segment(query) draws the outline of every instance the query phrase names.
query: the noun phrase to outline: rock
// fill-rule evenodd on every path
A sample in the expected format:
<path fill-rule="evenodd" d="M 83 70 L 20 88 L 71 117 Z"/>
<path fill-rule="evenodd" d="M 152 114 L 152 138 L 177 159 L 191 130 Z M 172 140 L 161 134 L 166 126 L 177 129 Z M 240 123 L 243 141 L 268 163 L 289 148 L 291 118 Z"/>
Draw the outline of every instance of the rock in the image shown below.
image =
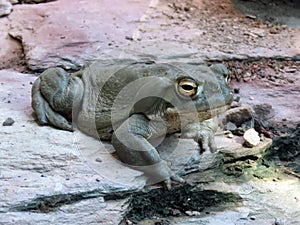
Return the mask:
<path fill-rule="evenodd" d="M 232 133 L 235 135 L 239 136 L 243 136 L 245 132 L 244 128 L 240 127 L 239 127 Z"/>
<path fill-rule="evenodd" d="M 14 68 L 14 69 L 18 68 L 23 65 L 21 64 L 23 63 L 22 58 L 22 48 L 20 44 L 15 40 L 14 40 L 8 35 L 9 23 L 8 24 L 9 18 L 7 17 L 3 17 L 5 18 L 0 18 L 0 46 L 0 68 Z"/>
<path fill-rule="evenodd" d="M 12 126 L 13 125 L 15 121 L 10 117 L 9 117 L 3 122 L 3 126 Z"/>
<path fill-rule="evenodd" d="M 229 122 L 225 125 L 225 129 L 230 131 L 234 131 L 238 128 L 237 127 L 234 123 L 230 122 Z"/>
<path fill-rule="evenodd" d="M 0 163 L 1 167 L 0 174 L 0 224 L 7 224 L 27 224 L 46 224 L 50 223 L 59 224 L 73 224 L 80 220 L 84 224 L 91 224 L 97 222 L 101 224 L 118 224 L 121 219 L 123 200 L 118 200 L 122 195 L 141 188 L 145 185 L 145 180 L 139 178 L 141 173 L 125 167 L 113 158 L 101 143 L 79 132 L 67 132 L 48 127 L 42 127 L 37 125 L 32 115 L 30 90 L 32 86 L 30 82 L 35 80 L 37 76 L 12 72 L 5 70 L 0 70 L 1 88 L 0 99 L 11 99 L 10 105 L 7 101 L 0 101 L 0 118 L 7 118 L 13 115 L 18 122 L 11 126 L 5 126 L 0 129 L 1 140 L 0 145 L 1 152 Z M 116 202 L 109 202 L 105 199 L 116 199 Z M 102 162 L 90 160 L 101 158 Z"/>
<path fill-rule="evenodd" d="M 254 126 L 255 130 L 269 138 L 273 138 L 273 136 L 272 132 L 268 131 L 270 130 L 270 126 L 269 119 L 273 118 L 275 114 L 275 112 L 271 105 L 267 103 L 263 103 L 263 104 L 254 105 L 253 107 L 254 115 Z"/>
<path fill-rule="evenodd" d="M 6 16 L 10 14 L 12 11 L 12 5 L 9 0 L 0 0 L 0 17 Z"/>
<path fill-rule="evenodd" d="M 273 117 L 274 117 L 275 113 L 274 110 L 270 104 L 266 103 L 261 103 L 263 104 L 258 104 L 253 106 L 254 115 L 255 119 L 262 120 L 267 120 Z"/>
<path fill-rule="evenodd" d="M 239 127 L 245 122 L 253 119 L 253 115 L 252 111 L 250 107 L 238 107 L 229 110 L 222 115 L 223 118 L 222 121 L 223 124 L 226 124 L 230 122 L 235 124 L 238 128 Z"/>
<path fill-rule="evenodd" d="M 39 127 L 32 116 L 30 90 L 32 86 L 31 84 L 36 78 L 35 76 L 7 71 L 0 71 L 1 83 L 0 99 L 7 99 L 7 95 L 12 100 L 10 104 L 6 101 L 0 101 L 0 116 L 6 118 L 14 114 L 14 119 L 18 121 L 14 126 L 3 127 L 0 131 L 1 138 L 0 145 L 1 152 L 0 163 L 1 167 L 0 192 L 0 223 L 9 224 L 13 219 L 15 224 L 28 224 L 33 223 L 38 224 L 42 221 L 48 220 L 59 224 L 66 223 L 74 225 L 74 221 L 80 220 L 84 224 L 90 224 L 98 220 L 100 224 L 118 224 L 121 219 L 123 200 L 108 201 L 106 200 L 120 198 L 126 194 L 142 188 L 145 184 L 146 180 L 139 171 L 133 170 L 125 166 L 112 156 L 110 143 L 101 142 L 78 131 L 72 133 L 55 129 L 51 127 Z M 179 139 L 171 135 L 160 146 L 159 150 L 164 153 L 165 159 L 170 162 L 172 171 L 177 172 L 180 176 L 196 171 L 200 171 L 215 167 L 225 158 L 229 160 L 241 154 L 249 154 L 234 140 L 227 141 L 218 139 L 217 143 L 219 148 L 223 149 L 220 154 L 200 155 L 198 143 L 189 139 Z M 253 148 L 250 154 L 255 154 Z M 228 153 L 228 145 L 231 149 Z"/>
<path fill-rule="evenodd" d="M 200 212 L 196 211 L 185 211 L 185 214 L 189 216 L 199 216 L 202 214 Z"/>
<path fill-rule="evenodd" d="M 262 37 L 266 36 L 266 31 L 264 29 L 256 28 L 252 28 L 251 30 L 251 34 L 252 33 L 258 36 L 258 37 Z"/>
<path fill-rule="evenodd" d="M 240 88 L 234 88 L 234 92 L 235 94 L 239 94 L 240 92 Z"/>
<path fill-rule="evenodd" d="M 243 122 L 243 125 L 242 123 L 241 128 L 244 132 L 249 129 L 254 127 L 254 120 L 252 120 L 254 119 Z"/>
<path fill-rule="evenodd" d="M 134 39 L 133 37 L 129 36 L 125 36 L 125 39 L 131 41 L 135 40 Z"/>
<path fill-rule="evenodd" d="M 255 15 L 247 14 L 246 13 L 245 17 L 253 20 L 256 20 L 257 18 Z"/>
<path fill-rule="evenodd" d="M 300 146 L 299 142 L 300 130 L 300 123 L 298 123 L 298 125 L 294 128 L 289 131 L 285 136 L 278 136 L 274 137 L 273 141 L 273 145 L 270 149 L 270 154 L 276 156 L 281 160 L 286 161 L 292 161 L 298 156 L 296 155 L 300 155 Z"/>
<path fill-rule="evenodd" d="M 10 36 L 21 42 L 23 48 L 27 65 L 32 70 L 37 71 L 41 71 L 49 67 L 58 66 L 74 70 L 79 69 L 82 65 L 88 61 L 113 57 L 112 49 L 116 50 L 114 58 L 117 58 L 125 54 L 115 46 L 124 46 L 127 42 L 123 37 L 133 34 L 137 27 L 137 23 L 132 21 L 139 21 L 145 11 L 147 11 L 148 3 L 143 1 L 136 1 L 131 3 L 129 8 L 127 2 L 113 1 L 102 2 L 97 0 L 83 1 L 78 1 L 75 5 L 73 0 L 61 0 L 46 4 L 38 4 L 30 5 L 26 4 L 16 5 L 13 12 L 10 16 L 10 28 L 9 32 Z M 60 21 L 64 21 L 63 27 Z"/>
<path fill-rule="evenodd" d="M 244 144 L 247 147 L 253 147 L 257 146 L 260 142 L 260 138 L 258 132 L 257 132 L 252 128 L 250 129 L 249 129 L 244 133 L 243 137 L 245 141 Z"/>
<path fill-rule="evenodd" d="M 256 217 L 252 215 L 252 216 L 249 217 L 251 221 L 252 220 L 256 220 Z"/>
<path fill-rule="evenodd" d="M 297 67 L 289 67 L 285 69 L 285 72 L 288 73 L 295 73 L 297 71 Z"/>
<path fill-rule="evenodd" d="M 231 139 L 235 137 L 234 136 L 231 132 L 227 134 L 227 137 Z"/>
<path fill-rule="evenodd" d="M 20 3 L 19 2 L 19 0 L 10 0 L 10 2 L 12 5 Z"/>

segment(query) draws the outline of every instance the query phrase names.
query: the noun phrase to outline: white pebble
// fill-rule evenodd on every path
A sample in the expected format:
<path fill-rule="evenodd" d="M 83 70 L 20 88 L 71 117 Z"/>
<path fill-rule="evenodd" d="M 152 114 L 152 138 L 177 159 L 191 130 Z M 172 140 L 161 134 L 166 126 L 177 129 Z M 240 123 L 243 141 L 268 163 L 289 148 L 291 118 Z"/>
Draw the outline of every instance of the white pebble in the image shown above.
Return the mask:
<path fill-rule="evenodd" d="M 245 141 L 244 145 L 248 147 L 252 147 L 257 146 L 260 142 L 260 138 L 258 132 L 257 132 L 252 128 L 250 129 L 249 129 L 244 133 L 243 137 Z"/>

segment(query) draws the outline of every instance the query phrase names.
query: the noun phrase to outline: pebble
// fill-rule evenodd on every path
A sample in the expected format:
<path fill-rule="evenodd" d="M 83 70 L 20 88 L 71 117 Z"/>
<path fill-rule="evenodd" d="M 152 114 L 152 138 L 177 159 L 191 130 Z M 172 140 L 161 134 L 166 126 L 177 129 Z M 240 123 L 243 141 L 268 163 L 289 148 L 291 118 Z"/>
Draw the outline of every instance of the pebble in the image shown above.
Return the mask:
<path fill-rule="evenodd" d="M 201 213 L 197 211 L 186 211 L 185 214 L 187 214 L 189 216 L 197 216 L 201 215 Z"/>
<path fill-rule="evenodd" d="M 11 4 L 14 4 L 12 5 L 17 4 L 20 2 L 17 0 L 10 0 Z"/>
<path fill-rule="evenodd" d="M 235 94 L 239 94 L 240 92 L 240 88 L 234 88 L 234 92 Z"/>
<path fill-rule="evenodd" d="M 256 20 L 258 18 L 254 15 L 248 14 L 246 15 L 245 16 L 245 17 L 253 20 Z"/>
<path fill-rule="evenodd" d="M 15 121 L 11 118 L 10 117 L 8 118 L 3 122 L 3 126 L 12 126 L 13 125 Z"/>
<path fill-rule="evenodd" d="M 255 216 L 251 216 L 250 219 L 251 220 L 255 220 L 257 218 Z"/>
<path fill-rule="evenodd" d="M 132 41 L 134 40 L 133 37 L 129 36 L 125 36 L 126 41 L 127 40 Z"/>
<path fill-rule="evenodd" d="M 234 136 L 232 133 L 230 133 L 227 135 L 227 139 L 228 138 L 232 139 Z"/>
<path fill-rule="evenodd" d="M 100 162 L 101 164 L 102 160 L 102 159 L 98 157 L 97 159 L 96 157 L 96 162 Z"/>
<path fill-rule="evenodd" d="M 298 70 L 297 69 L 296 67 L 288 67 L 290 68 L 286 68 L 284 72 L 289 73 L 294 73 Z"/>
<path fill-rule="evenodd" d="M 175 216 L 180 216 L 181 215 L 181 211 L 177 209 L 173 209 L 175 210 L 172 210 L 172 215 Z"/>
<path fill-rule="evenodd" d="M 235 95 L 234 98 L 235 103 L 236 102 L 240 102 L 241 97 L 239 95 Z"/>
<path fill-rule="evenodd" d="M 247 82 L 251 80 L 250 77 L 246 77 L 242 79 L 244 80 L 242 81 Z"/>
<path fill-rule="evenodd" d="M 229 122 L 225 125 L 225 129 L 230 131 L 234 131 L 238 128 L 237 127 L 234 123 L 230 122 Z"/>
<path fill-rule="evenodd" d="M 245 141 L 244 144 L 247 147 L 252 147 L 257 146 L 260 142 L 260 138 L 258 132 L 256 131 L 252 128 L 250 129 L 249 129 L 244 133 L 243 137 Z"/>

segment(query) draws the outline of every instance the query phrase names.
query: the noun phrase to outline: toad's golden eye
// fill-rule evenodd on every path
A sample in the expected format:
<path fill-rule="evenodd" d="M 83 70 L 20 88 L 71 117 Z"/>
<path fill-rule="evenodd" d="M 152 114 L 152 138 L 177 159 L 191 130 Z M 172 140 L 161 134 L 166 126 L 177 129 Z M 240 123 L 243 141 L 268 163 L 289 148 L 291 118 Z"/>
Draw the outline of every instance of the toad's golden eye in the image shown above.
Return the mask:
<path fill-rule="evenodd" d="M 187 79 L 184 79 L 178 82 L 178 89 L 179 93 L 183 95 L 188 97 L 192 97 L 197 94 L 198 85 L 195 81 Z"/>

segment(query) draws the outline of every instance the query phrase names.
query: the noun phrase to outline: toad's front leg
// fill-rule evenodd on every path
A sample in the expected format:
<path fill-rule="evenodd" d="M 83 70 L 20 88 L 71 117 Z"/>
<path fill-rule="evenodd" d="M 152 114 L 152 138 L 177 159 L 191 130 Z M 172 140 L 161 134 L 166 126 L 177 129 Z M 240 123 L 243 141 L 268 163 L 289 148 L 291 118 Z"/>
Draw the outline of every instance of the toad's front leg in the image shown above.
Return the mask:
<path fill-rule="evenodd" d="M 213 117 L 213 118 L 200 122 L 191 123 L 184 127 L 182 131 L 182 138 L 187 138 L 194 139 L 199 145 L 200 149 L 200 153 L 205 154 L 213 153 L 217 151 L 217 147 L 215 141 L 214 135 L 217 130 L 218 126 L 218 119 L 217 117 Z"/>
<path fill-rule="evenodd" d="M 168 189 L 172 188 L 171 187 L 171 180 L 180 182 L 184 182 L 184 180 L 178 176 L 174 174 L 168 166 L 166 161 L 162 160 L 158 152 L 153 145 L 149 142 L 150 138 L 157 136 L 161 129 L 160 130 L 159 126 L 163 125 L 159 122 L 156 124 L 149 121 L 144 115 L 140 114 L 134 114 L 124 122 L 121 126 L 117 128 L 112 138 L 112 143 L 115 149 L 120 160 L 128 165 L 133 168 L 141 171 L 145 173 L 151 183 L 155 183 L 159 182 L 164 181 Z"/>

